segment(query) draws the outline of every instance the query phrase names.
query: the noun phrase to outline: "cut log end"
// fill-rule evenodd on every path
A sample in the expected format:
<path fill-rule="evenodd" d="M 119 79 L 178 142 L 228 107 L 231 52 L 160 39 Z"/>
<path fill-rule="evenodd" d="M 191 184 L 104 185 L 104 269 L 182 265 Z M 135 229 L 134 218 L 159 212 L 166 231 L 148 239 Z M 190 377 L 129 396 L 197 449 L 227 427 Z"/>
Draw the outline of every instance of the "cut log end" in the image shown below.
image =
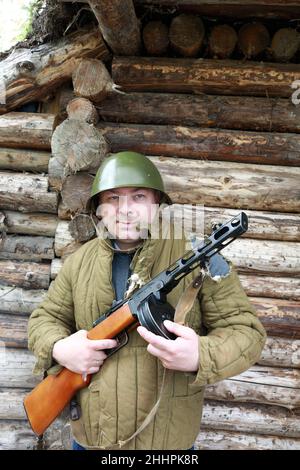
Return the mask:
<path fill-rule="evenodd" d="M 184 14 L 180 14 L 172 20 L 170 27 L 169 34 L 170 44 L 174 51 L 181 55 L 185 57 L 196 57 L 200 51 L 203 42 L 205 31 L 203 23 L 200 17 L 192 15 Z"/>

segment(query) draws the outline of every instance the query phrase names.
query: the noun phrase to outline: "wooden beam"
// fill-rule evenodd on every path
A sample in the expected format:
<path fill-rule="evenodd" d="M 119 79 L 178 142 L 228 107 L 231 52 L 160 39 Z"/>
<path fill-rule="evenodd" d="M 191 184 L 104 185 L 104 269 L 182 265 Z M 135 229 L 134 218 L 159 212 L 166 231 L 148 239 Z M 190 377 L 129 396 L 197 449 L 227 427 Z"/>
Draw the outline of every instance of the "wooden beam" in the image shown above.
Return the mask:
<path fill-rule="evenodd" d="M 116 94 L 107 98 L 96 107 L 103 121 L 110 122 L 140 124 L 165 124 L 183 126 L 194 126 L 224 129 L 236 129 L 273 132 L 287 132 L 300 133 L 300 106 L 295 106 L 289 99 L 239 96 L 197 95 L 169 93 L 137 93 Z M 71 92 L 64 91 L 61 103 L 65 108 L 64 99 L 69 92 L 69 101 L 72 97 Z"/>
<path fill-rule="evenodd" d="M 272 97 L 290 98 L 293 92 L 291 85 L 295 80 L 300 80 L 300 68 L 298 64 L 284 64 L 264 63 L 251 61 L 229 60 L 173 58 L 137 57 L 115 57 L 112 64 L 112 77 L 115 84 L 120 85 L 125 92 L 158 92 L 201 93 L 221 95 L 240 95 Z"/>
<path fill-rule="evenodd" d="M 0 207 L 5 210 L 16 210 L 23 212 L 38 212 L 57 213 L 58 194 L 54 192 L 48 192 L 48 185 L 49 187 L 48 177 L 39 175 L 30 175 L 26 174 L 9 172 L 0 172 Z"/>
<path fill-rule="evenodd" d="M 299 2 L 295 0 L 210 0 L 134 0 L 137 7 L 147 7 L 152 10 L 158 9 L 161 12 L 167 10 L 193 13 L 213 17 L 245 18 L 245 19 L 261 17 L 265 20 L 277 18 L 284 19 L 295 19 L 299 18 L 300 10 Z"/>
<path fill-rule="evenodd" d="M 2 213 L 4 217 L 2 224 L 0 221 L 0 229 L 8 233 L 20 234 L 29 235 L 35 235 L 51 237 L 55 237 L 55 232 L 59 221 L 57 215 L 38 213 L 23 213 L 15 211 L 4 211 L 0 213 L 0 217 Z"/>
<path fill-rule="evenodd" d="M 141 45 L 139 22 L 135 14 L 134 5 L 132 0 L 87 0 L 98 21 L 101 33 L 114 54 L 123 55 L 138 55 Z"/>
<path fill-rule="evenodd" d="M 282 407 L 252 404 L 244 404 L 232 403 L 228 404 L 220 402 L 208 400 L 204 406 L 203 412 L 203 416 L 201 425 L 202 431 L 209 430 L 225 430 L 243 433 L 254 433 L 260 435 L 268 435 L 279 436 L 300 439 L 300 421 L 298 416 L 293 411 L 287 410 Z"/>
<path fill-rule="evenodd" d="M 259 366 L 254 366 L 240 374 L 212 385 L 207 386 L 205 392 L 206 399 L 221 401 L 244 403 L 242 402 L 281 406 L 291 410 L 300 407 L 300 370 Z"/>
<path fill-rule="evenodd" d="M 121 124 L 100 122 L 97 127 L 109 143 L 112 152 L 128 149 L 150 155 L 173 156 L 203 160 L 210 160 L 231 161 L 245 163 L 254 163 L 272 165 L 300 166 L 300 136 L 295 134 L 256 132 L 202 128 L 194 128 L 179 126 L 166 126 L 135 124 Z M 174 108 L 173 114 L 177 112 Z"/>
<path fill-rule="evenodd" d="M 4 148 L 0 148 L 0 170 L 11 170 L 20 172 L 24 171 L 40 173 L 48 173 L 48 165 L 50 157 L 50 152 L 22 149 Z"/>
<path fill-rule="evenodd" d="M 52 93 L 57 87 L 71 79 L 73 71 L 81 58 L 90 56 L 106 60 L 109 58 L 109 53 L 104 43 L 102 36 L 98 30 L 86 31 L 82 30 L 72 34 L 54 43 L 48 43 L 29 49 L 17 49 L 1 62 L 1 77 L 4 82 L 5 89 L 4 96 L 0 101 L 0 114 L 5 113 L 26 103 L 43 98 Z"/>
<path fill-rule="evenodd" d="M 51 150 L 51 137 L 53 130 L 55 115 L 50 114 L 15 112 L 10 112 L 0 117 L 0 137 L 1 147 L 24 148 L 43 150 Z"/>
<path fill-rule="evenodd" d="M 1 240 L 0 253 L 0 259 L 9 259 L 35 261 L 40 261 L 54 258 L 54 239 L 50 237 L 34 236 L 12 235 L 7 235 Z"/>
<path fill-rule="evenodd" d="M 248 433 L 218 430 L 217 431 L 205 429 L 198 434 L 195 444 L 195 449 L 200 450 L 296 450 L 300 448 L 300 439 L 282 437 L 270 435 L 259 435 L 255 433 L 255 429 L 253 429 L 252 433 Z"/>
<path fill-rule="evenodd" d="M 10 260 L 0 260 L 0 277 L 2 286 L 7 286 L 11 289 L 17 288 L 34 289 L 48 289 L 50 282 L 50 271 L 51 265 L 37 262 L 29 262 Z"/>

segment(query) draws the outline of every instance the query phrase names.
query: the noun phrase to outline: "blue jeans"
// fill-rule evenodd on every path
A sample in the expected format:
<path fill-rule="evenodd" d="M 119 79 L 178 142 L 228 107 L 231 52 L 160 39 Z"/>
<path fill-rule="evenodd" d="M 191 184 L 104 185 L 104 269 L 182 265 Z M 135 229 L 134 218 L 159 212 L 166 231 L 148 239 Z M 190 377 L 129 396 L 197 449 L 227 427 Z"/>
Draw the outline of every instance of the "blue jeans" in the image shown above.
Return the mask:
<path fill-rule="evenodd" d="M 85 448 L 80 445 L 74 440 L 73 439 L 72 446 L 72 450 L 80 450 L 78 451 L 86 450 Z"/>

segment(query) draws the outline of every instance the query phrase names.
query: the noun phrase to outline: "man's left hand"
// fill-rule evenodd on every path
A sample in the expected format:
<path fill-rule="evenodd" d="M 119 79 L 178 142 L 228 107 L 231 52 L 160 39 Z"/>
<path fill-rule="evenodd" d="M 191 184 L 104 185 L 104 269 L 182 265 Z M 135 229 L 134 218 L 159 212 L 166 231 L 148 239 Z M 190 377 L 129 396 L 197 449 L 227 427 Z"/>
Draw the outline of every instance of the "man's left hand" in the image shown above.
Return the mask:
<path fill-rule="evenodd" d="M 193 329 L 167 320 L 165 320 L 164 325 L 168 330 L 178 337 L 174 340 L 166 339 L 149 331 L 144 327 L 140 326 L 136 329 L 142 338 L 149 343 L 147 348 L 148 352 L 154 356 L 159 358 L 165 368 L 175 370 L 189 372 L 195 372 L 198 370 L 199 358 L 198 342 L 199 338 Z"/>

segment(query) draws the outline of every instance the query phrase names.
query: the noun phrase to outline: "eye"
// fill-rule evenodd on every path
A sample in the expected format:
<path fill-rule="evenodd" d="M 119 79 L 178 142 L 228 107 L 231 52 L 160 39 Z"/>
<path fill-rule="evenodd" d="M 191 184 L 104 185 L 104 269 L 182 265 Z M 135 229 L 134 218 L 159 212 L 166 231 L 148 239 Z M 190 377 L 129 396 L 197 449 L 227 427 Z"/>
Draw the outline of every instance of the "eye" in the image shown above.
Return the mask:
<path fill-rule="evenodd" d="M 138 193 L 134 195 L 134 199 L 137 200 L 141 200 L 145 198 L 145 195 L 142 193 Z"/>
<path fill-rule="evenodd" d="M 119 198 L 119 196 L 117 195 L 112 195 L 108 197 L 108 201 L 117 201 Z"/>

